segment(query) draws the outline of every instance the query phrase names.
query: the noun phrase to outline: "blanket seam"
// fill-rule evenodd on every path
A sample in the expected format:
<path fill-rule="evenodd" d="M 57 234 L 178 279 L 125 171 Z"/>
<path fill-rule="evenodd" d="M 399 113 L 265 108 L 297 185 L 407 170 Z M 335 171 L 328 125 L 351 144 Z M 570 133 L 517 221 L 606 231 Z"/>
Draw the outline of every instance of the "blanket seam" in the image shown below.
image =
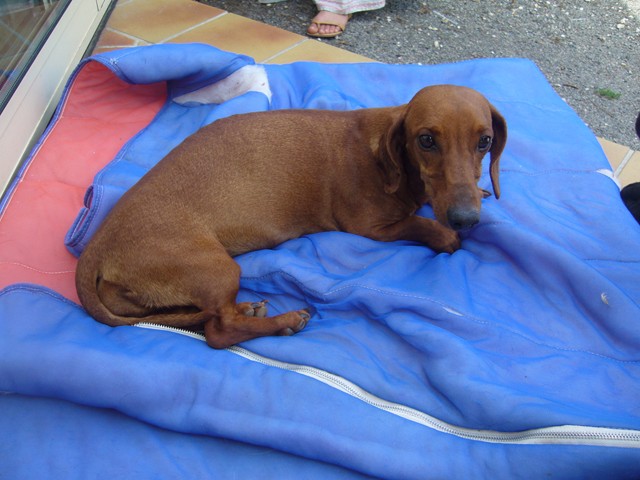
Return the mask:
<path fill-rule="evenodd" d="M 74 270 L 70 270 L 48 271 L 39 269 L 20 262 L 14 262 L 0 261 L 0 265 L 11 265 L 16 266 L 47 275 L 58 275 L 72 273 L 74 272 Z"/>

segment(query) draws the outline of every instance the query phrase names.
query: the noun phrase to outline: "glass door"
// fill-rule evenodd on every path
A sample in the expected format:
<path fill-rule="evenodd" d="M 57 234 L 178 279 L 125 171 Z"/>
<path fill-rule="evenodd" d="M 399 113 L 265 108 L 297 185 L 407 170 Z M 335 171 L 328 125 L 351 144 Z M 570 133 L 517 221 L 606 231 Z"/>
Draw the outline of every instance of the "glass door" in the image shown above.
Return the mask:
<path fill-rule="evenodd" d="M 10 0 L 0 4 L 0 111 L 2 111 L 15 89 L 33 61 L 39 50 L 48 37 L 67 5 L 69 1 L 52 0 L 48 1 Z"/>
<path fill-rule="evenodd" d="M 0 196 L 4 193 L 20 164 L 44 130 L 54 111 L 68 77 L 84 55 L 112 2 L 108 0 L 0 0 Z"/>

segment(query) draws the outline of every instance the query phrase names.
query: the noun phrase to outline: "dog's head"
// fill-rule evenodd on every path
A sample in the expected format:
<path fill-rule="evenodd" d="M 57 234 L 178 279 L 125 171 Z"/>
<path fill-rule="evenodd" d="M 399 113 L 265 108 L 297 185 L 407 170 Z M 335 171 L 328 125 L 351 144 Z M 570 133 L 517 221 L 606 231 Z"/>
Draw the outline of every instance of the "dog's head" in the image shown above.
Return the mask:
<path fill-rule="evenodd" d="M 439 222 L 456 230 L 470 228 L 479 221 L 481 199 L 491 194 L 480 189 L 477 184 L 481 176 L 482 160 L 486 153 L 490 152 L 490 174 L 495 197 L 500 197 L 499 172 L 499 160 L 506 143 L 507 127 L 504 118 L 479 92 L 468 88 L 448 85 L 441 85 L 423 88 L 408 104 L 399 110 L 398 116 L 383 137 L 381 146 L 384 151 L 385 188 L 389 194 L 398 191 L 402 178 L 407 178 L 414 191 L 418 190 L 422 196 L 421 200 L 432 205 L 436 217 Z"/>

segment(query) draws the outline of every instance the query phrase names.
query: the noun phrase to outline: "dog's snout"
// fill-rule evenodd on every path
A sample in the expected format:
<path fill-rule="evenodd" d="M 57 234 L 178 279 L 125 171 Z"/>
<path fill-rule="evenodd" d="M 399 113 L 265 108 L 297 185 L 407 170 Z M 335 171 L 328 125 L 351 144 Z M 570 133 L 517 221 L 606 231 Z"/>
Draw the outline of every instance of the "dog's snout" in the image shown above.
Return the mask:
<path fill-rule="evenodd" d="M 470 228 L 476 225 L 479 221 L 479 211 L 476 209 L 468 207 L 452 207 L 447 210 L 447 219 L 451 228 L 457 231 Z"/>

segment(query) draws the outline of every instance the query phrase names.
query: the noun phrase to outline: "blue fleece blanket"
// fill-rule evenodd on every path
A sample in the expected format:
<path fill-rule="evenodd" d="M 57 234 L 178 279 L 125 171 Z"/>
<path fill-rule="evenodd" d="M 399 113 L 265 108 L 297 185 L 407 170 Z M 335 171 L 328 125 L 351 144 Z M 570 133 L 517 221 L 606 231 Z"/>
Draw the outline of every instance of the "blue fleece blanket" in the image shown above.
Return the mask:
<path fill-rule="evenodd" d="M 274 249 L 251 252 L 238 258 L 242 271 L 240 300 L 269 299 L 272 314 L 311 305 L 315 314 L 306 329 L 292 337 L 260 338 L 223 351 L 212 350 L 198 337 L 150 327 L 107 327 L 89 318 L 81 307 L 42 287 L 18 284 L 0 292 L 0 392 L 0 475 L 15 478 L 236 478 L 360 478 L 367 475 L 386 478 L 639 478 L 640 468 L 640 230 L 620 201 L 617 185 L 605 174 L 609 167 L 595 137 L 570 108 L 559 98 L 533 63 L 518 59 L 476 60 L 457 64 L 428 66 L 290 64 L 257 66 L 265 72 L 269 89 L 251 89 L 223 102 L 205 103 L 196 93 L 254 63 L 251 59 L 200 45 L 163 45 L 108 53 L 93 57 L 129 83 L 168 81 L 169 100 L 154 121 L 136 136 L 96 178 L 86 204 L 66 238 L 69 249 L 78 254 L 118 197 L 186 135 L 223 116 L 257 110 L 288 108 L 347 109 L 401 104 L 426 84 L 452 83 L 472 87 L 484 93 L 506 118 L 510 133 L 501 168 L 502 198 L 484 200 L 481 223 L 464 236 L 461 250 L 449 256 L 409 242 L 382 243 L 340 232 L 319 233 L 290 241 Z M 486 165 L 480 187 L 491 189 Z"/>

